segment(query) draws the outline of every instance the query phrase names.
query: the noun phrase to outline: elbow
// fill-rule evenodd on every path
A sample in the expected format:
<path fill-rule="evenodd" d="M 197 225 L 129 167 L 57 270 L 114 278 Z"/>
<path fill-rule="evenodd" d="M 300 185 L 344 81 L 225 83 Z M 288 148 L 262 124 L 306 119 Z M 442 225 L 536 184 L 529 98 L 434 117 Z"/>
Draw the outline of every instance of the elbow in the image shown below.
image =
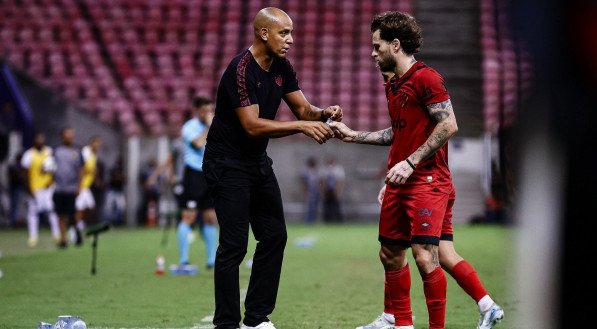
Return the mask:
<path fill-rule="evenodd" d="M 245 131 L 248 137 L 251 138 L 257 138 L 261 137 L 261 132 L 257 129 L 252 127 L 250 128 L 246 128 Z"/>
<path fill-rule="evenodd" d="M 458 132 L 458 126 L 456 121 L 454 120 L 452 120 L 448 122 L 448 127 L 447 127 L 451 138 L 453 136 Z"/>
<path fill-rule="evenodd" d="M 457 124 L 455 122 L 453 125 L 452 131 L 451 135 L 452 133 L 452 137 L 453 136 L 457 133 L 459 129 Z"/>

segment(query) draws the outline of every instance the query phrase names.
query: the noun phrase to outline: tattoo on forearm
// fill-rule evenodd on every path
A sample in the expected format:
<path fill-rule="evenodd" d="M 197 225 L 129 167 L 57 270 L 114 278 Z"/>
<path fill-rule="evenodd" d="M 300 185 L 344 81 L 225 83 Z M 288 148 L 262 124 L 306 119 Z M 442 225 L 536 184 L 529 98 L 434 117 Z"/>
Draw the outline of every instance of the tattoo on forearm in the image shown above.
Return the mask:
<path fill-rule="evenodd" d="M 392 144 L 394 138 L 394 134 L 392 128 L 388 128 L 386 129 L 374 132 L 360 132 L 354 137 L 353 142 L 358 143 L 365 144 L 380 145 L 387 146 Z"/>
<path fill-rule="evenodd" d="M 435 152 L 445 144 L 455 131 L 454 129 L 456 123 L 451 102 L 448 98 L 448 100 L 441 102 L 428 105 L 427 108 L 431 117 L 438 123 L 432 133 L 424 144 L 419 147 L 413 154 L 413 157 L 418 158 L 420 162 L 425 160 L 432 156 Z"/>

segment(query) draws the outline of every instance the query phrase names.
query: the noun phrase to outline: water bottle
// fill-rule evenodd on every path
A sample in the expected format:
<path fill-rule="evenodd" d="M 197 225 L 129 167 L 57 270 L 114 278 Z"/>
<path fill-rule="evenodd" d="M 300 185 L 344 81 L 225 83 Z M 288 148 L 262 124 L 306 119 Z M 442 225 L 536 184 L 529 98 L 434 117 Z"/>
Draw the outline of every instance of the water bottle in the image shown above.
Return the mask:
<path fill-rule="evenodd" d="M 74 322 L 81 319 L 79 317 L 67 315 L 60 315 L 62 316 L 58 316 L 58 320 L 56 324 L 54 325 L 54 329 L 71 329 Z"/>
<path fill-rule="evenodd" d="M 155 274 L 160 276 L 164 274 L 165 264 L 165 259 L 162 255 L 158 255 L 156 258 L 156 265 Z"/>

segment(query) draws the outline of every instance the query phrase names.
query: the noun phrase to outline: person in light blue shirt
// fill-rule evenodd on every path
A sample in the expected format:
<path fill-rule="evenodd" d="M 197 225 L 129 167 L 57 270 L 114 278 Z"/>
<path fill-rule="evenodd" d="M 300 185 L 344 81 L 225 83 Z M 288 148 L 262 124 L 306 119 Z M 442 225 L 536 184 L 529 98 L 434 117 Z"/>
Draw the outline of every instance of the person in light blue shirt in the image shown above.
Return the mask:
<path fill-rule="evenodd" d="M 197 97 L 193 100 L 194 116 L 183 125 L 182 133 L 184 169 L 183 174 L 183 191 L 179 206 L 182 211 L 181 220 L 177 229 L 177 234 L 179 249 L 180 266 L 189 266 L 189 235 L 192 231 L 192 226 L 201 211 L 202 224 L 201 229 L 201 235 L 205 243 L 206 257 L 206 265 L 209 270 L 214 267 L 217 244 L 217 220 L 212 198 L 209 194 L 203 173 L 203 158 L 207 136 L 213 117 L 213 103 L 210 99 L 203 97 Z"/>

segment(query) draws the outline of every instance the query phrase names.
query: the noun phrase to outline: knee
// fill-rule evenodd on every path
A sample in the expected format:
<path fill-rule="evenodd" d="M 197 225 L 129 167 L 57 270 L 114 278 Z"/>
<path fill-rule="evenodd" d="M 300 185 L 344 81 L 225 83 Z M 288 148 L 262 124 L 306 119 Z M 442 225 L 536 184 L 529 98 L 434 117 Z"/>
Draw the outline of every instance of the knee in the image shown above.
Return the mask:
<path fill-rule="evenodd" d="M 267 237 L 263 242 L 274 245 L 279 246 L 285 246 L 288 238 L 286 230 L 282 230 L 280 231 L 275 233 Z"/>
<path fill-rule="evenodd" d="M 434 257 L 434 253 L 427 251 L 413 251 L 416 264 L 418 268 L 421 273 L 431 273 L 439 265 L 437 260 Z"/>
<path fill-rule="evenodd" d="M 429 266 L 432 262 L 432 255 L 429 253 L 417 253 L 414 255 L 415 261 L 416 263 L 419 268 L 421 268 Z"/>
<path fill-rule="evenodd" d="M 403 268 L 406 264 L 406 258 L 401 256 L 400 254 L 394 253 L 381 247 L 379 254 L 380 260 L 385 270 L 393 270 Z"/>
<path fill-rule="evenodd" d="M 248 241 L 236 241 L 232 243 L 228 242 L 220 241 L 217 251 L 217 260 L 225 262 L 232 262 L 240 264 L 244 258 L 247 252 Z"/>

